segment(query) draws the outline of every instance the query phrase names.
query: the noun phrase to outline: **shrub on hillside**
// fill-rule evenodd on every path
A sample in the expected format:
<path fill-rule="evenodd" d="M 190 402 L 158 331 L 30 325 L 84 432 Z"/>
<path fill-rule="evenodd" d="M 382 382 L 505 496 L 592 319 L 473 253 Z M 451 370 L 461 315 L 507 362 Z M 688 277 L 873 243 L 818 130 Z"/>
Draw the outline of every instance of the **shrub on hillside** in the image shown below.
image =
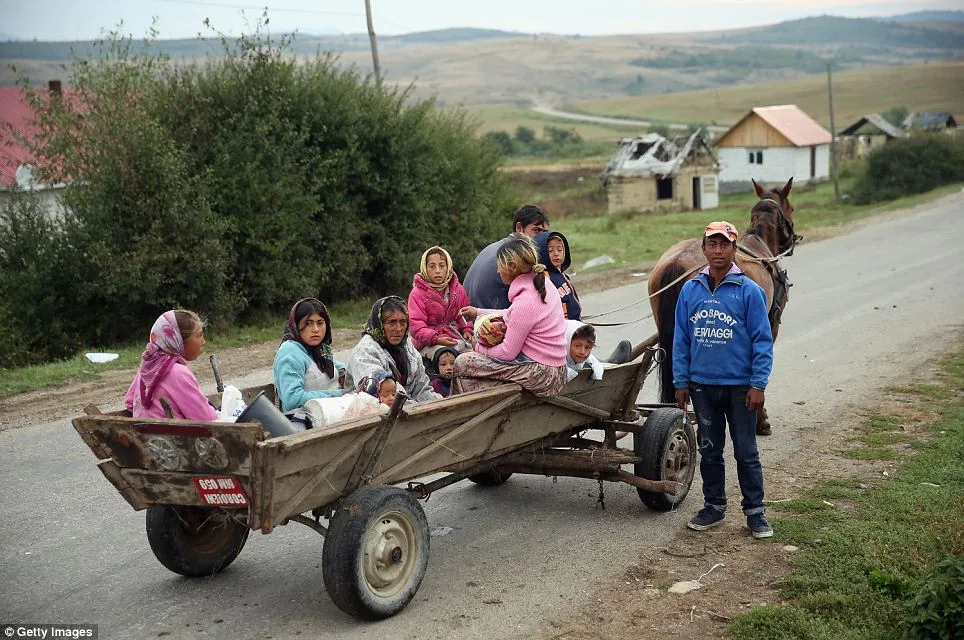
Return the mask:
<path fill-rule="evenodd" d="M 437 110 L 431 101 L 414 101 L 408 92 L 382 87 L 322 55 L 297 65 L 285 46 L 258 34 L 224 43 L 225 56 L 200 66 L 169 66 L 147 46 L 134 48 L 129 39 L 110 37 L 96 60 L 76 60 L 69 69 L 74 92 L 61 97 L 36 90 L 30 98 L 42 130 L 34 150 L 48 161 L 42 169 L 46 180 L 70 182 L 64 199 L 72 212 L 69 225 L 38 228 L 38 243 L 70 249 L 69 271 L 83 275 L 65 292 L 52 269 L 33 269 L 28 286 L 6 288 L 12 298 L 0 299 L 0 318 L 12 321 L 17 330 L 33 331 L 37 325 L 18 321 L 18 310 L 30 305 L 30 296 L 48 296 L 76 317 L 71 334 L 53 340 L 46 356 L 64 355 L 79 345 L 139 338 L 161 310 L 175 306 L 197 309 L 218 325 L 263 312 L 282 314 L 295 298 L 313 294 L 329 302 L 350 297 L 407 294 L 422 251 L 431 244 L 444 244 L 463 272 L 479 247 L 504 233 L 514 204 L 498 171 L 499 150 L 474 136 L 474 126 L 462 112 Z"/>
<path fill-rule="evenodd" d="M 964 142 L 945 135 L 920 134 L 896 140 L 872 152 L 867 158 L 865 167 L 854 186 L 854 202 L 861 204 L 894 199 L 906 195 L 923 192 L 952 182 L 964 180 Z"/>

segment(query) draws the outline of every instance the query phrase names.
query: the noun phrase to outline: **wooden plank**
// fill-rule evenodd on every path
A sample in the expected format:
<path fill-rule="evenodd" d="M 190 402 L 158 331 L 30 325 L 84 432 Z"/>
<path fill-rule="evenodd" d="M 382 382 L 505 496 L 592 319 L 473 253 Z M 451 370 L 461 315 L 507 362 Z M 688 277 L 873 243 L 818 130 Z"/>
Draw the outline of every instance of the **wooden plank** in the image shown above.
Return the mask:
<path fill-rule="evenodd" d="M 492 406 L 439 439 L 431 441 L 430 444 L 381 473 L 372 480 L 372 484 L 379 484 L 403 470 L 412 466 L 433 451 L 441 447 L 448 442 L 458 437 L 463 433 L 479 425 L 489 418 L 505 410 L 520 399 L 522 393 L 517 391 L 517 394 L 504 399 Z"/>
<path fill-rule="evenodd" d="M 376 429 L 374 436 L 371 441 L 371 451 L 360 455 L 346 481 L 343 491 L 344 495 L 350 494 L 360 485 L 361 480 L 370 479 L 371 471 L 377 464 L 397 422 L 403 407 L 408 397 L 404 389 L 400 389 L 392 403 L 389 413 L 383 420 L 382 425 Z"/>
<path fill-rule="evenodd" d="M 200 473 L 248 473 L 250 469 L 251 447 L 265 438 L 261 426 L 250 424 L 220 423 L 161 419 L 139 419 L 114 416 L 95 416 L 74 417 L 72 424 L 85 442 L 100 459 L 111 458 L 119 467 L 150 469 L 155 467 L 147 447 L 148 440 L 155 435 L 161 435 L 177 449 L 181 464 L 180 471 L 196 471 Z M 215 468 L 197 446 L 198 438 L 215 438 L 223 446 L 227 457 L 227 467 Z"/>
<path fill-rule="evenodd" d="M 569 398 L 562 396 L 542 398 L 543 402 L 551 404 L 583 414 L 599 420 L 605 420 L 610 418 L 610 412 L 590 406 Z"/>
<path fill-rule="evenodd" d="M 285 498 L 283 503 L 277 508 L 277 513 L 283 514 L 278 521 L 285 518 L 294 513 L 299 513 L 302 511 L 291 511 L 291 507 L 301 501 L 313 491 L 316 487 L 324 482 L 329 481 L 332 474 L 338 467 L 342 463 L 357 455 L 364 445 L 372 436 L 372 431 L 365 431 L 360 434 L 334 458 L 319 468 L 310 479 L 305 482 L 301 487 L 291 495 Z M 341 494 L 341 487 L 331 487 Z M 319 504 L 314 506 L 323 506 Z"/>

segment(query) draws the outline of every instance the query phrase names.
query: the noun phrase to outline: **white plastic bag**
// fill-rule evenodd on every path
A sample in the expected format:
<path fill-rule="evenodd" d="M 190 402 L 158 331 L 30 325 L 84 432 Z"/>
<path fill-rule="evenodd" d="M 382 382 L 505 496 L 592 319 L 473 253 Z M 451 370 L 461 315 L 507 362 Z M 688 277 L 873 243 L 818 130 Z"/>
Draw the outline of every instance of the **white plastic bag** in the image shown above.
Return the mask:
<path fill-rule="evenodd" d="M 225 422 L 235 422 L 238 416 L 246 409 L 246 405 L 242 399 L 241 391 L 236 387 L 232 385 L 226 385 L 222 393 L 221 406 L 219 413 L 218 421 Z"/>

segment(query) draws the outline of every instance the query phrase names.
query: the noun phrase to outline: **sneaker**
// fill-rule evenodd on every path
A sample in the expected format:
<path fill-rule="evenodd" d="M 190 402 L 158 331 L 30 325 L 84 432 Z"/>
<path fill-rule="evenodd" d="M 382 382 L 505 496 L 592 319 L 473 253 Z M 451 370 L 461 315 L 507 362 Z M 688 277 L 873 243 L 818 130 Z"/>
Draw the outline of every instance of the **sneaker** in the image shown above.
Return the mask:
<path fill-rule="evenodd" d="M 725 519 L 725 513 L 718 510 L 712 507 L 705 507 L 691 518 L 687 524 L 688 528 L 699 531 L 707 530 L 722 523 Z"/>
<path fill-rule="evenodd" d="M 772 537 L 773 533 L 773 529 L 763 514 L 756 514 L 747 517 L 747 525 L 750 530 L 753 537 L 759 539 Z"/>

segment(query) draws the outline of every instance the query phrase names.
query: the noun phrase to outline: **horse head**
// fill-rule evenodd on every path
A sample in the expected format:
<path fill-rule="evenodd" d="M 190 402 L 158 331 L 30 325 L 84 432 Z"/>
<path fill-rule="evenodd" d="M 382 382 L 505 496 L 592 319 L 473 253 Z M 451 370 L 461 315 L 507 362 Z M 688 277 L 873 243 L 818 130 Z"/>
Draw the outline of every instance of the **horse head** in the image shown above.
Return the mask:
<path fill-rule="evenodd" d="M 782 188 L 767 189 L 755 181 L 751 180 L 759 200 L 751 210 L 751 225 L 746 234 L 756 235 L 764 240 L 774 255 L 792 255 L 795 244 L 803 237 L 794 233 L 793 218 L 794 208 L 788 199 L 792 186 L 792 176 Z"/>

